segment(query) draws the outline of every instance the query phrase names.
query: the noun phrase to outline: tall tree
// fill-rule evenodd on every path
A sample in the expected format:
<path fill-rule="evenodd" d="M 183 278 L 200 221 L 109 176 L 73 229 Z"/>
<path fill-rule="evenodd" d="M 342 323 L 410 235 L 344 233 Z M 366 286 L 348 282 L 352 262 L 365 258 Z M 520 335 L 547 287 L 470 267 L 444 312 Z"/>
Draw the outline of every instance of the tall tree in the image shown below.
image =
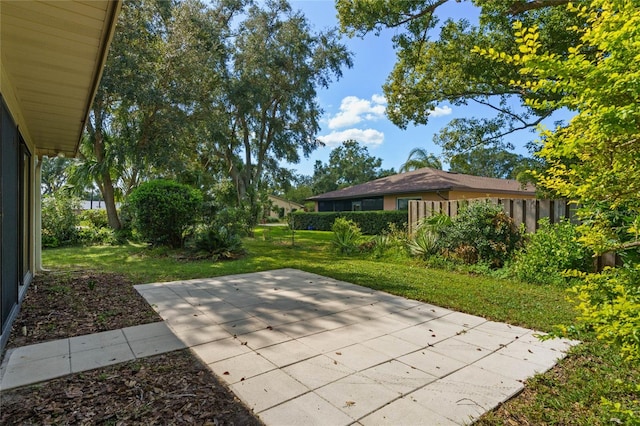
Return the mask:
<path fill-rule="evenodd" d="M 354 185 L 367 182 L 375 179 L 391 175 L 395 173 L 393 169 L 387 170 L 381 168 L 382 163 L 382 159 L 370 155 L 366 146 L 361 146 L 356 140 L 347 140 L 341 145 L 330 152 L 328 164 L 323 164 L 320 160 L 316 161 L 314 168 L 313 183 L 313 193 L 319 194 Z"/>
<path fill-rule="evenodd" d="M 574 25 L 583 26 L 584 20 L 560 6 L 570 0 L 546 0 L 534 1 L 512 0 L 473 0 L 474 4 L 480 8 L 479 26 L 474 26 L 464 19 L 457 20 L 449 19 L 440 24 L 437 14 L 445 3 L 462 3 L 458 0 L 428 0 L 406 1 L 380 0 L 336 0 L 342 29 L 352 36 L 390 29 L 394 30 L 394 45 L 397 52 L 397 61 L 384 86 L 385 95 L 388 101 L 387 114 L 394 123 L 403 128 L 410 124 L 426 124 L 433 109 L 441 102 L 462 106 L 470 103 L 483 106 L 496 114 L 488 118 L 471 117 L 452 120 L 435 142 L 442 146 L 444 156 L 449 157 L 482 146 L 491 146 L 508 149 L 513 148 L 504 136 L 525 129 L 533 129 L 554 111 L 549 105 L 527 103 L 531 99 L 557 99 L 560 94 L 540 91 L 534 93 L 528 88 L 514 89 L 508 82 L 519 78 L 519 65 L 512 63 L 497 63 L 486 57 L 471 52 L 474 46 L 512 54 L 519 53 L 511 25 L 516 20 L 523 21 L 526 25 L 539 27 L 540 41 L 547 50 L 562 55 L 577 41 L 576 34 L 568 29 Z"/>
<path fill-rule="evenodd" d="M 318 122 L 322 112 L 315 98 L 318 87 L 327 87 L 333 78 L 340 78 L 343 65 L 351 66 L 351 55 L 341 43 L 335 31 L 313 32 L 304 16 L 298 12 L 293 12 L 287 1 L 268 1 L 263 5 L 252 5 L 245 13 L 231 37 L 218 47 L 223 53 L 222 60 L 200 67 L 198 75 L 206 81 L 216 82 L 214 87 L 196 85 L 197 92 L 193 98 L 193 115 L 200 118 L 195 129 L 203 151 L 210 158 L 223 163 L 236 188 L 238 205 L 249 206 L 255 220 L 259 212 L 258 195 L 265 186 L 264 176 L 269 173 L 275 181 L 280 171 L 279 160 L 297 164 L 301 155 L 307 156 L 321 144 L 315 136 L 319 128 Z"/>
<path fill-rule="evenodd" d="M 166 34 L 172 11 L 172 3 L 155 0 L 138 0 L 124 3 L 100 85 L 90 112 L 86 135 L 80 147 L 81 164 L 75 170 L 75 181 L 94 180 L 103 197 L 110 227 L 114 229 L 122 227 L 114 203 L 119 193 L 125 193 L 134 187 L 142 176 L 150 172 L 152 165 L 174 157 L 170 149 L 175 146 L 175 139 L 170 124 L 178 111 L 170 101 L 170 73 L 167 68 L 168 62 L 164 60 L 166 52 Z"/>
<path fill-rule="evenodd" d="M 433 154 L 422 148 L 415 148 L 411 150 L 405 163 L 402 164 L 399 170 L 399 173 L 402 173 L 426 167 L 442 170 L 442 164 L 438 157 Z"/>

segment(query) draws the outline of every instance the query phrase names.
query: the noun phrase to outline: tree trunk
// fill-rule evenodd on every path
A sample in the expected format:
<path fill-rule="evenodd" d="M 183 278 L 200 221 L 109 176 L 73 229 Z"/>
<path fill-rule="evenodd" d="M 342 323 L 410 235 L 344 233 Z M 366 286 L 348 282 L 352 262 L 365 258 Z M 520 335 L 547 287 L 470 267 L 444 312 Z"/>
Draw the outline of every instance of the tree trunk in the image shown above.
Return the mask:
<path fill-rule="evenodd" d="M 113 184 L 111 177 L 107 171 L 102 173 L 103 186 L 101 185 L 102 190 L 102 194 L 105 205 L 109 226 L 115 230 L 119 230 L 123 227 L 119 219 L 117 209 L 115 203 L 115 198 Z"/>
<path fill-rule="evenodd" d="M 115 204 L 115 193 L 113 183 L 108 168 L 100 173 L 101 184 L 99 185 L 105 205 L 109 226 L 114 230 L 120 230 L 122 226 L 118 216 L 117 210 Z M 100 163 L 104 161 L 104 140 L 102 130 L 101 115 L 96 113 L 96 125 L 94 129 L 94 151 L 97 161 Z"/>

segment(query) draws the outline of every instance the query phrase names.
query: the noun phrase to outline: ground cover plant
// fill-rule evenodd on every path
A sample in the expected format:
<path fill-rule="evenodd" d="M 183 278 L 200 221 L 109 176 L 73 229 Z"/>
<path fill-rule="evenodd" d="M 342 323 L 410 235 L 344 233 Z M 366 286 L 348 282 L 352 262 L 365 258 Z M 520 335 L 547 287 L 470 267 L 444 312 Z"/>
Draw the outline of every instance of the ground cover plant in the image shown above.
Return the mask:
<path fill-rule="evenodd" d="M 73 271 L 99 270 L 104 272 L 117 270 L 129 285 L 153 282 L 208 277 L 281 268 L 295 268 L 339 279 L 499 321 L 545 331 L 552 331 L 555 324 L 571 324 L 577 319 L 572 303 L 566 300 L 567 291 L 559 286 L 526 284 L 514 279 L 502 280 L 489 276 L 426 267 L 422 260 L 408 256 L 400 257 L 396 251 L 389 256 L 358 252 L 347 255 L 338 254 L 332 247 L 332 232 L 295 231 L 295 240 L 287 227 L 258 227 L 253 238 L 245 238 L 246 255 L 234 261 L 186 260 L 181 251 L 150 247 L 140 244 L 51 249 L 44 252 L 45 266 L 54 266 L 66 272 Z M 638 412 L 640 405 L 636 386 L 640 385 L 638 366 L 623 361 L 616 346 L 609 346 L 595 339 L 589 332 L 579 336 L 585 343 L 572 352 L 551 371 L 531 380 L 523 393 L 483 418 L 480 424 L 604 424 L 615 418 L 623 422 L 629 420 L 628 411 Z M 601 398 L 619 402 L 621 408 L 601 403 Z M 108 306 L 94 306 L 97 315 Z M 174 374 L 183 374 L 179 368 Z"/>

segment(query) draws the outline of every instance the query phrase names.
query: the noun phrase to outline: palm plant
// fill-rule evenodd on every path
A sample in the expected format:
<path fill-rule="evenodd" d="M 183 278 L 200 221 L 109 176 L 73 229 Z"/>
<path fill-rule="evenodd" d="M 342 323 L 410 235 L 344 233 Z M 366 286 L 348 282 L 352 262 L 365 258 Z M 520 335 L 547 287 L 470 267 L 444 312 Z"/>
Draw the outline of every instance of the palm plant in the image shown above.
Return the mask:
<path fill-rule="evenodd" d="M 433 154 L 422 148 L 413 148 L 410 152 L 406 162 L 400 167 L 399 172 L 402 173 L 426 167 L 442 170 L 442 164 L 438 157 Z"/>

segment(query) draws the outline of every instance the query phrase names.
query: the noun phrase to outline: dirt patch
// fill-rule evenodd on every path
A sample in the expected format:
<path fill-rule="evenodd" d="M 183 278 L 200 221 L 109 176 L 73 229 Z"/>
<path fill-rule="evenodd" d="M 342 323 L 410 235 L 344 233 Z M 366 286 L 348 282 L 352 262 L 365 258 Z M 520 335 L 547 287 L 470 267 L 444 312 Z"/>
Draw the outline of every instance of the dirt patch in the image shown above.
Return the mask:
<path fill-rule="evenodd" d="M 13 326 L 7 348 L 23 346 L 46 341 L 83 335 L 159 321 L 163 321 L 123 275 L 112 274 L 84 273 L 54 273 L 50 272 L 37 276 L 29 287 L 19 315 Z"/>
<path fill-rule="evenodd" d="M 0 424 L 81 424 L 146 425 L 150 424 L 245 425 L 261 425 L 259 421 L 208 368 L 187 350 L 183 350 L 80 373 L 38 384 L 0 393 Z M 78 272 L 74 273 L 48 273 L 37 276 L 29 288 L 20 313 L 14 324 L 7 346 L 9 348 L 154 322 L 162 320 L 138 293 L 123 275 Z"/>
<path fill-rule="evenodd" d="M 261 425 L 252 415 L 189 351 L 185 350 L 85 372 L 50 381 L 44 384 L 27 387 L 0 394 L 1 401 L 0 424 L 71 424 L 92 425 L 96 424 L 131 425 L 167 424 L 208 425 Z"/>

